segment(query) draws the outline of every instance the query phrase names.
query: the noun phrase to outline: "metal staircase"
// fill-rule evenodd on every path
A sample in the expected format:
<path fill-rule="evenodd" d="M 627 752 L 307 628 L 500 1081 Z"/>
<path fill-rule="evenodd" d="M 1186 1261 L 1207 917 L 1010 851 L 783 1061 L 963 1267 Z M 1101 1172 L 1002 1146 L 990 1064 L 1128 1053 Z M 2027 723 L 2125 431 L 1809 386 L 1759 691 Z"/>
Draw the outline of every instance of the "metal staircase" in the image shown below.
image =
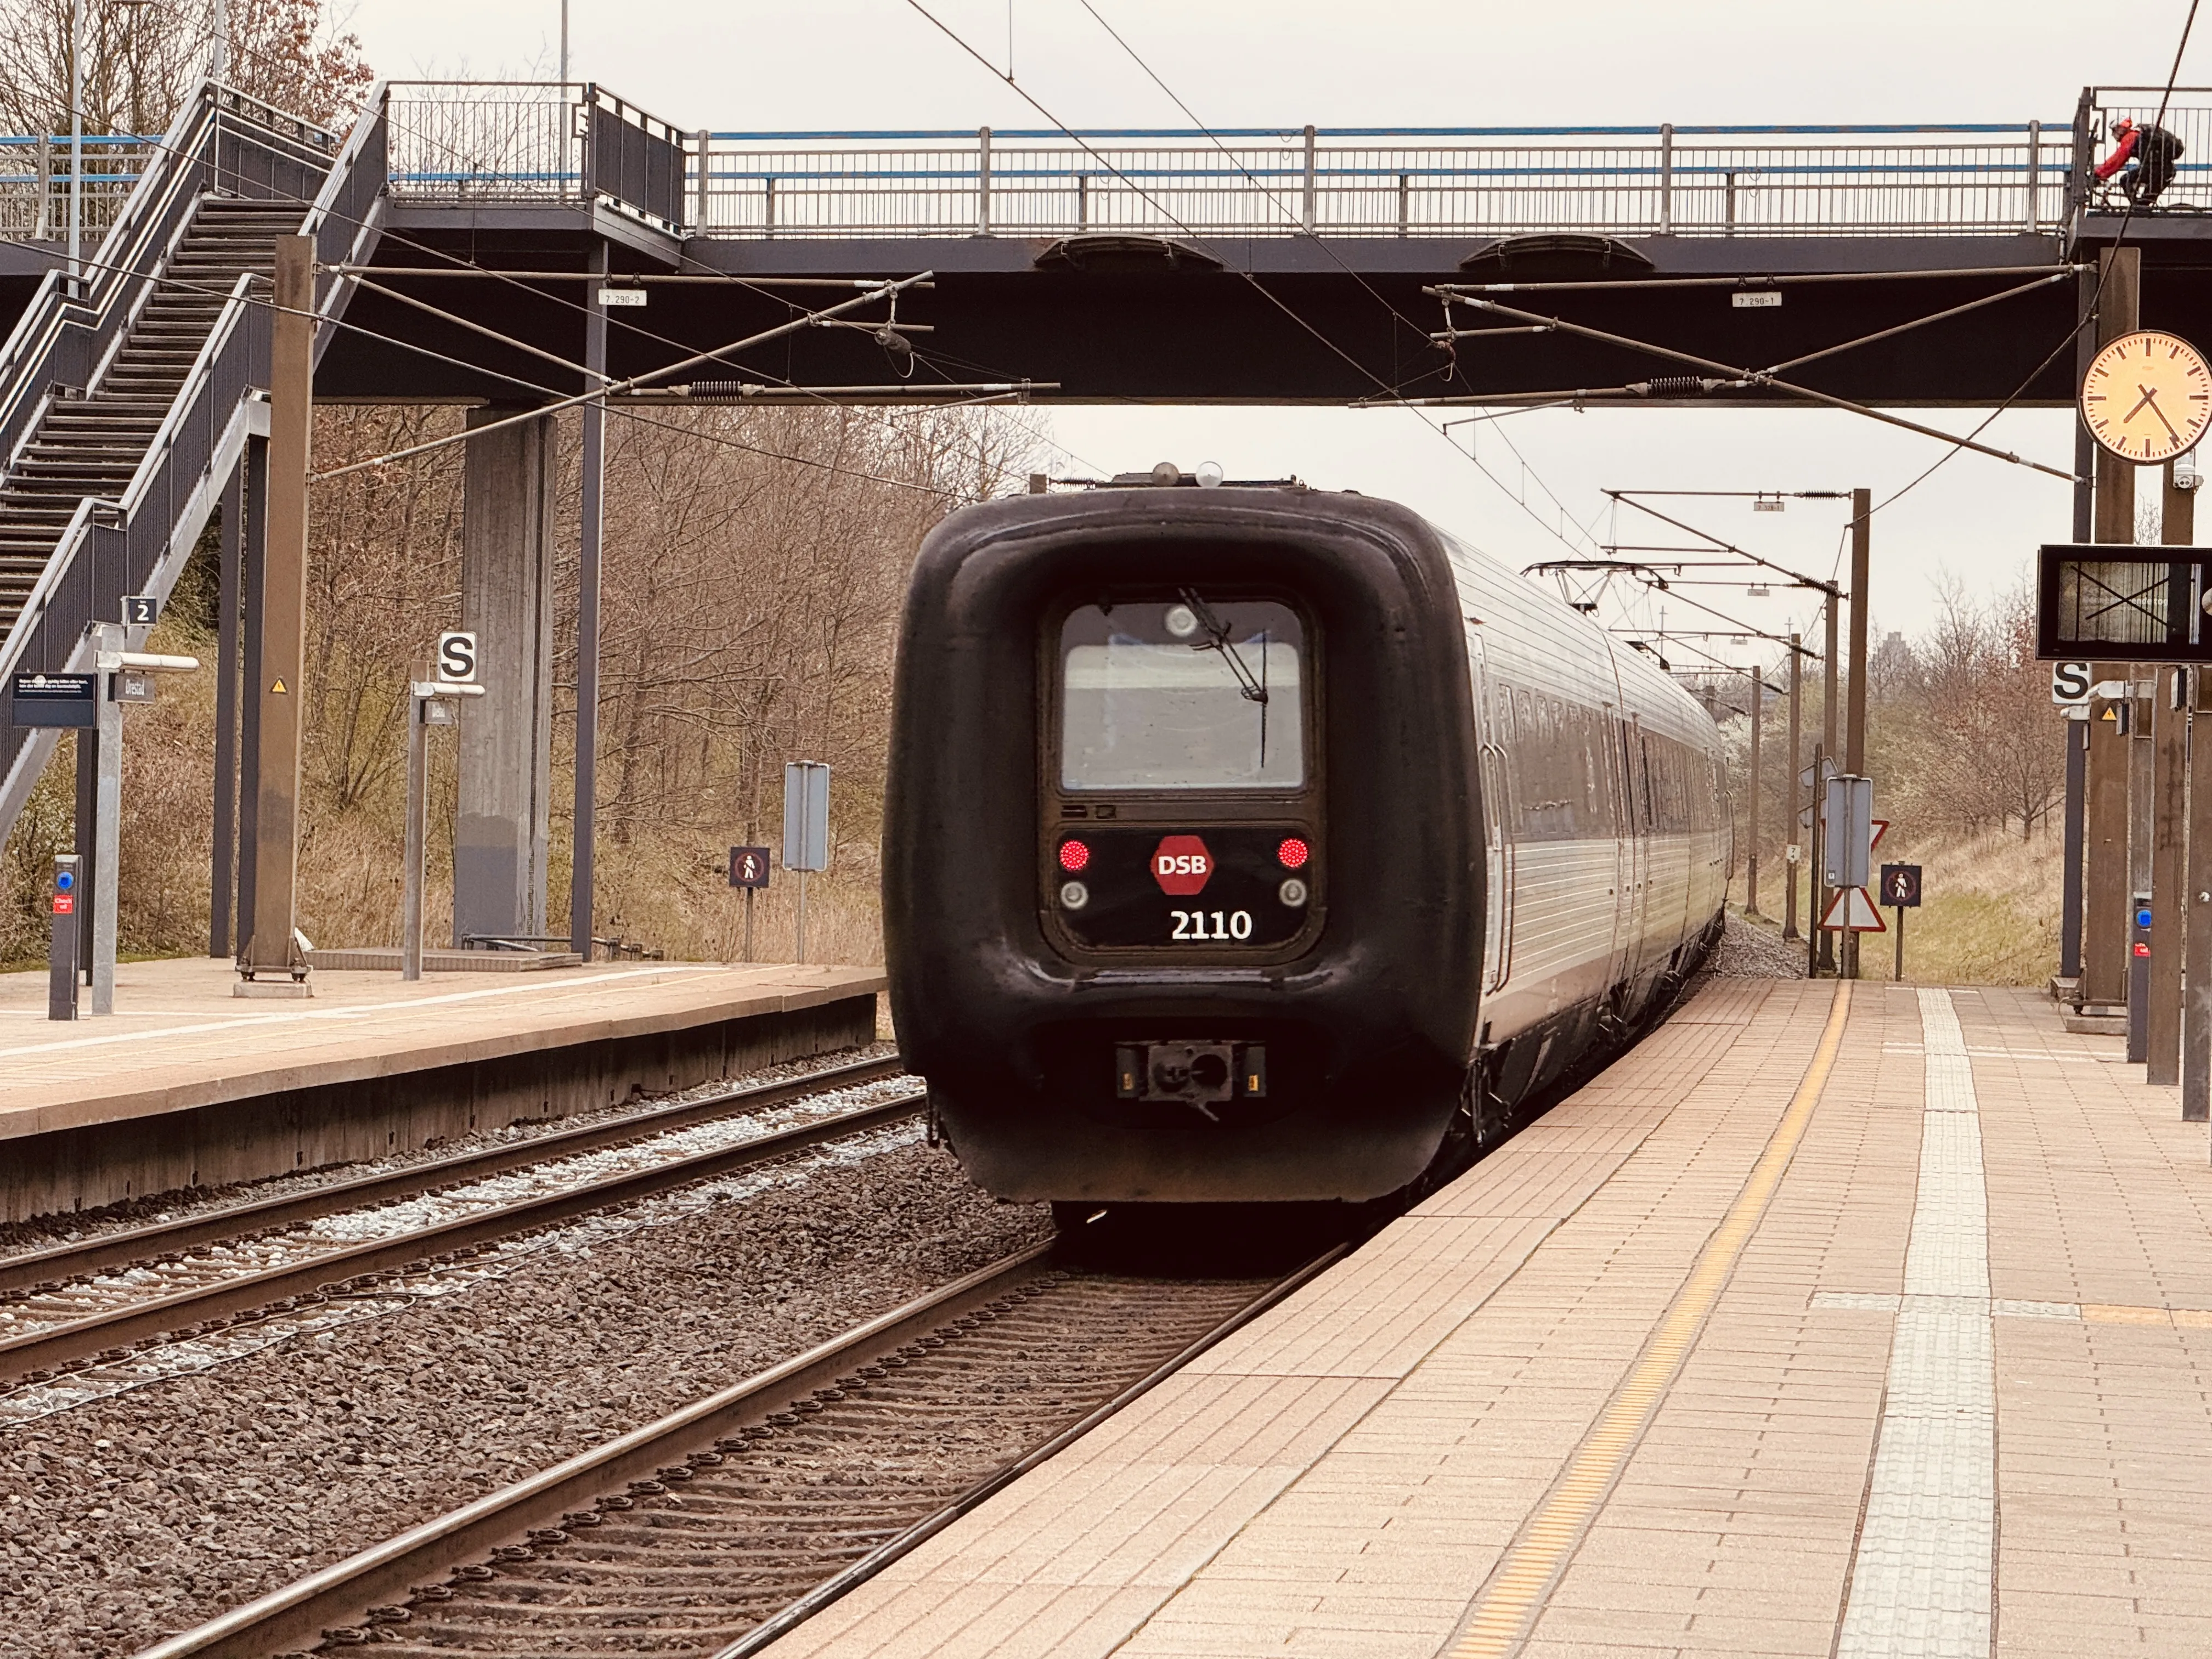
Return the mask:
<path fill-rule="evenodd" d="M 335 136 L 210 82 L 187 100 L 107 236 L 77 281 L 52 272 L 0 352 L 0 838 L 4 838 L 55 744 L 56 734 L 9 725 L 3 685 L 15 672 L 84 670 L 91 665 L 90 624 L 118 621 L 125 593 L 167 595 L 252 437 L 266 435 L 270 344 L 267 279 L 278 234 L 313 235 L 319 264 L 362 262 L 374 248 L 386 202 L 385 121 L 380 88 L 342 147 Z M 328 275 L 317 279 L 318 354 L 333 332 L 351 284 Z"/>
<path fill-rule="evenodd" d="M 129 486 L 242 275 L 270 273 L 275 236 L 298 229 L 302 210 L 244 198 L 203 198 L 149 296 L 96 386 L 84 394 L 52 400 L 0 484 L 0 631 L 12 626 L 84 499 L 119 500 Z"/>

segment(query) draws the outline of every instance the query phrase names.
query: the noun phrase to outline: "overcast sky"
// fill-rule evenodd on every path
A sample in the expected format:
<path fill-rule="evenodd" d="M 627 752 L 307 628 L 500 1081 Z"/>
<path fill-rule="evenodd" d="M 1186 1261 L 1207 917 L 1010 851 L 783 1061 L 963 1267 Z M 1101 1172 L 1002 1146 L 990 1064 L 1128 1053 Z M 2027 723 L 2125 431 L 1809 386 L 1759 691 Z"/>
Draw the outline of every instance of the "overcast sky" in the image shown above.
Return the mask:
<path fill-rule="evenodd" d="M 1578 0 L 1542 6 L 1522 0 L 1091 0 L 1163 80 L 1210 126 L 1777 124 L 2069 120 L 2083 82 L 2160 85 L 2167 73 L 2188 0 L 2120 6 L 2035 0 L 1865 0 L 1818 5 L 1759 0 Z M 1612 540 L 1604 487 L 1780 489 L 1871 488 L 1881 501 L 1942 455 L 1933 441 L 1827 410 L 1563 410 L 1522 414 L 1484 431 L 1478 467 L 1407 412 L 1202 408 L 1059 408 L 1027 417 L 1067 450 L 1065 465 L 1113 471 L 1217 459 L 1234 476 L 1281 476 L 1395 497 L 1516 563 L 1561 556 L 1560 513 Z M 1036 113 L 899 0 L 571 0 L 571 70 L 685 128 L 1032 127 Z M 2069 487 L 2021 468 L 1961 454 L 1875 520 L 1873 615 L 1877 629 L 1920 633 L 1932 617 L 1943 572 L 1985 596 L 2021 580 L 2037 543 L 2069 538 Z M 932 10 L 1002 67 L 1061 119 L 1078 126 L 1182 125 L 1185 118 L 1075 0 L 925 0 Z M 561 15 L 557 0 L 360 0 L 350 23 L 386 77 L 552 74 Z M 1793 501 L 1783 514 L 1752 514 L 1747 502 L 1703 503 L 1689 516 L 1729 538 L 1826 575 L 1838 552 L 1841 504 Z M 2027 410 L 2005 415 L 1989 439 L 2056 465 L 2071 464 L 2071 415 Z M 1768 628 L 1789 626 L 1788 601 L 1701 595 Z M 2200 33 L 2183 66 L 2182 84 L 2212 78 L 2212 51 Z M 1978 412 L 1914 411 L 1929 424 L 1963 432 Z M 1665 541 L 1621 524 L 1620 541 Z"/>

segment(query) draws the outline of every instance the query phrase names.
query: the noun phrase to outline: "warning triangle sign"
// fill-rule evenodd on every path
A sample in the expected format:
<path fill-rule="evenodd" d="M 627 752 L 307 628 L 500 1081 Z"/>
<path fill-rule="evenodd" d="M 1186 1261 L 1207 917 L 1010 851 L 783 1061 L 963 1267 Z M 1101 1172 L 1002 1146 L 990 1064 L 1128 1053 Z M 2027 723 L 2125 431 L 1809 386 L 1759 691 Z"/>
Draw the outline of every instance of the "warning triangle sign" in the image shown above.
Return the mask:
<path fill-rule="evenodd" d="M 271 695 L 283 695 L 287 693 L 287 687 L 281 678 L 275 681 L 271 687 Z"/>
<path fill-rule="evenodd" d="M 1824 930 L 1886 933 L 1887 927 L 1863 887 L 1837 890 L 1831 905 L 1820 925 Z"/>

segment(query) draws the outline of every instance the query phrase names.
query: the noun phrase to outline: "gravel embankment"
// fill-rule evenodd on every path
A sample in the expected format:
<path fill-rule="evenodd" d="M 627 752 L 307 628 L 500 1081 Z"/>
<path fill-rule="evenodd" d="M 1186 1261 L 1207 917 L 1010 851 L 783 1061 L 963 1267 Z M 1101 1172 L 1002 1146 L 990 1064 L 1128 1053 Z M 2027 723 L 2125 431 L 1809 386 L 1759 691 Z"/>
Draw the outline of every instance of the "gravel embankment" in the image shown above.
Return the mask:
<path fill-rule="evenodd" d="M 685 1103 L 736 1089 L 781 1082 L 845 1064 L 894 1056 L 896 1044 L 882 1042 L 775 1065 L 659 1096 L 637 1095 L 611 1106 L 449 1138 L 433 1146 L 402 1150 L 382 1158 L 316 1167 L 253 1182 L 184 1188 L 145 1194 L 100 1208 L 0 1222 L 0 1257 L 27 1253 L 113 1231 L 209 1213 L 307 1191 L 322 1186 L 433 1163 L 467 1151 L 518 1145 L 661 1106 Z"/>
<path fill-rule="evenodd" d="M 113 1659 L 737 1380 L 1050 1232 L 1043 1206 L 1000 1206 L 967 1184 L 948 1152 L 927 1149 L 907 1129 L 871 1157 L 820 1148 L 782 1165 L 782 1183 L 588 1248 L 545 1249 L 500 1278 L 392 1317 L 365 1321 L 0 1432 L 0 1650 L 14 1659 Z"/>
<path fill-rule="evenodd" d="M 1700 976 L 1716 978 L 1802 978 L 1806 976 L 1806 953 L 1803 941 L 1784 942 L 1778 930 L 1753 923 L 1731 910 L 1725 915 L 1723 933 L 1700 973 Z"/>

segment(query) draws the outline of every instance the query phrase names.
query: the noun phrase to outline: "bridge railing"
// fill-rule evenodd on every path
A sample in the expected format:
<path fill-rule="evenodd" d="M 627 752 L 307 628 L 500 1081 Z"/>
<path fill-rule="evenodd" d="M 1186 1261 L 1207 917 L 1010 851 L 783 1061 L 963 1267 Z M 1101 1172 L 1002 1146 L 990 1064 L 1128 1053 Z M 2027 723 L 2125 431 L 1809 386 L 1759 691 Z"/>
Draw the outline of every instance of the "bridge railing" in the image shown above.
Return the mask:
<path fill-rule="evenodd" d="M 67 234 L 71 155 L 70 135 L 0 134 L 0 234 L 16 240 L 60 241 Z M 83 167 L 81 210 L 85 246 L 89 250 L 107 232 L 161 142 L 158 137 L 104 134 L 86 136 L 82 142 Z"/>
<path fill-rule="evenodd" d="M 2130 204 L 2121 180 L 2099 181 L 2094 175 L 2094 164 L 2114 151 L 2118 124 L 2124 119 L 2143 127 L 2156 122 L 2181 140 L 2184 146 L 2172 185 L 2158 197 L 2154 209 L 2160 212 L 2212 212 L 2212 88 L 2174 88 L 2169 98 L 2163 88 L 2093 88 L 2085 92 L 2076 123 L 2085 133 L 2088 164 L 2084 167 L 2083 198 L 2092 209 L 2124 211 Z"/>
<path fill-rule="evenodd" d="M 1053 235 L 1102 228 L 1205 235 L 1482 235 L 1553 230 L 1698 236 L 2048 233 L 2065 213 L 2074 146 L 2069 123 L 2026 125 L 1887 127 L 1686 127 L 1565 129 L 1158 131 L 1066 134 L 1042 131 L 720 132 L 693 142 L 684 222 L 703 234 L 732 237 Z"/>
<path fill-rule="evenodd" d="M 688 159 L 697 141 L 592 83 L 392 82 L 386 105 L 390 148 L 390 189 L 396 200 L 597 204 L 672 231 L 682 229 Z"/>
<path fill-rule="evenodd" d="M 2035 234 L 2053 230 L 2074 198 L 2076 145 L 2070 122 L 1865 126 L 1183 130 L 685 133 L 592 85 L 414 82 L 393 84 L 389 106 L 392 194 L 404 202 L 596 203 L 672 230 L 732 237 L 1057 235 L 1092 228 L 1209 235 L 1491 235 L 1548 230 L 1704 236 Z"/>

